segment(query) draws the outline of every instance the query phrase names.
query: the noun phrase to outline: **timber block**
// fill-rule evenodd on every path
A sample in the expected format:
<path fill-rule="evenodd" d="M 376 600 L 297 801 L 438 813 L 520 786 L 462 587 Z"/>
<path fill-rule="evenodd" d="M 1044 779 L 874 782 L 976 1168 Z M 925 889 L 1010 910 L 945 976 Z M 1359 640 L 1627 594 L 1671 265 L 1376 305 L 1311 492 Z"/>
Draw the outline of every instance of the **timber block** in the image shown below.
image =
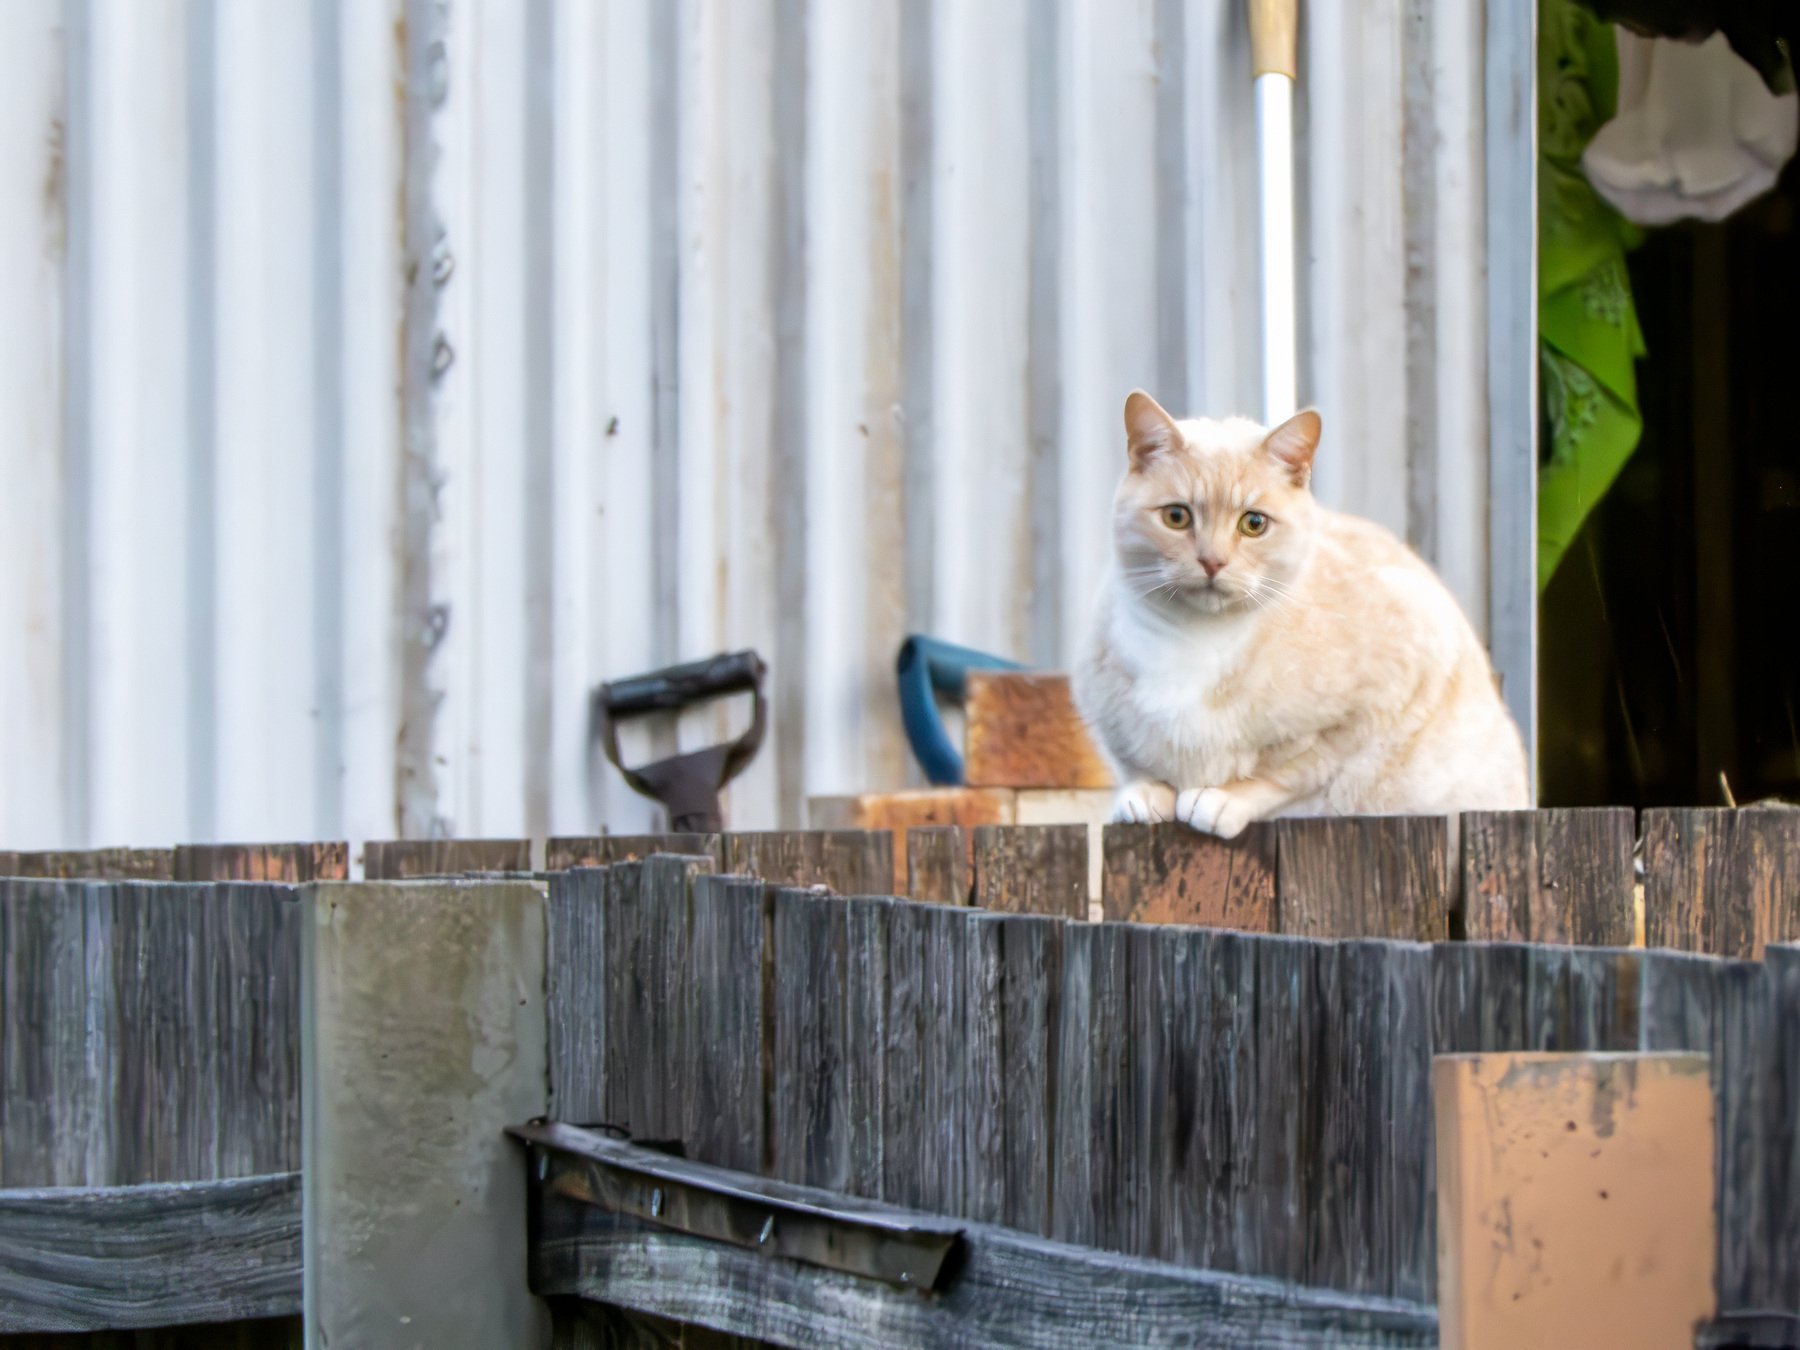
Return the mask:
<path fill-rule="evenodd" d="M 965 708 L 965 781 L 972 786 L 1028 788 L 1100 789 L 1113 787 L 1113 777 L 1075 709 L 1068 675 L 1038 672 L 980 671 L 968 674 Z"/>
<path fill-rule="evenodd" d="M 1016 794 L 1004 790 L 948 787 L 808 798 L 808 821 L 811 829 L 886 829 L 894 834 L 894 895 L 910 895 L 907 872 L 907 829 L 953 825 L 964 826 L 965 833 L 977 825 L 1015 823 Z"/>
<path fill-rule="evenodd" d="M 1686 1350 L 1715 1306 L 1714 1101 L 1704 1054 L 1501 1054 L 1438 1056 L 1433 1063 L 1437 1164 L 1440 1337 L 1443 1350 L 1509 1350 L 1519 1346 L 1609 1345 Z"/>

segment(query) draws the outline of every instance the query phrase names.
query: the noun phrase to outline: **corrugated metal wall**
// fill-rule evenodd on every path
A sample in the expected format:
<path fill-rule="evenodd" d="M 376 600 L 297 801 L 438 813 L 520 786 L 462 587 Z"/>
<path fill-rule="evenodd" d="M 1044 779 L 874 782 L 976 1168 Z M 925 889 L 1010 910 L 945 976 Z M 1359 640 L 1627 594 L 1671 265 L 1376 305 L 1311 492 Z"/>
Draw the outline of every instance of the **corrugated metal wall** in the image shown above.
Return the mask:
<path fill-rule="evenodd" d="M 730 794 L 734 825 L 799 823 L 805 795 L 904 783 L 911 770 L 891 686 L 894 648 L 915 629 L 1050 665 L 1072 659 L 1105 550 L 1124 393 L 1141 384 L 1181 412 L 1255 412 L 1259 394 L 1252 119 L 1243 0 L 8 0 L 0 18 L 0 833 L 7 847 L 408 834 L 503 835 L 642 827 L 650 809 L 589 760 L 586 700 L 599 679 L 750 645 L 770 659 L 774 719 L 767 749 Z M 1437 563 L 1480 626 L 1490 595 L 1481 0 L 1317 0 L 1304 6 L 1299 159 L 1302 397 L 1325 412 L 1320 493 L 1394 527 Z M 678 732 L 695 745 L 718 730 L 706 714 Z"/>

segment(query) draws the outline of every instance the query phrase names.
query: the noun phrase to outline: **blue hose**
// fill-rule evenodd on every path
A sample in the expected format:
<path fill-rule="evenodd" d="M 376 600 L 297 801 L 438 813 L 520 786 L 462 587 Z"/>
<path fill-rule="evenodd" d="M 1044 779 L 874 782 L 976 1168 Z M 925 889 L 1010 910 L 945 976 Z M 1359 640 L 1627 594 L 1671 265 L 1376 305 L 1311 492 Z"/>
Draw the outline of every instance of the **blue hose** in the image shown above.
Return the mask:
<path fill-rule="evenodd" d="M 934 692 L 960 702 L 965 698 L 967 673 L 971 670 L 1020 670 L 1028 668 L 1010 660 L 915 634 L 906 639 L 899 651 L 896 670 L 903 721 L 913 752 L 930 782 L 936 785 L 957 786 L 964 782 L 964 761 L 946 732 Z"/>

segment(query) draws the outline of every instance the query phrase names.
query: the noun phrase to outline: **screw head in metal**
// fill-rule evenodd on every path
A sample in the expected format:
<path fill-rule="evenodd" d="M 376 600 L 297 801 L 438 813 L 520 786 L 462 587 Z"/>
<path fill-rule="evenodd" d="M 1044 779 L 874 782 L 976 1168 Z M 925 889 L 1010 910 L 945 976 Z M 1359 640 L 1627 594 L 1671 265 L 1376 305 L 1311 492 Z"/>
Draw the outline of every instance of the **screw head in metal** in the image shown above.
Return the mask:
<path fill-rule="evenodd" d="M 767 1217 L 757 1239 L 759 1245 L 765 1244 L 773 1234 L 775 1223 L 773 1216 Z"/>
<path fill-rule="evenodd" d="M 651 1217 L 659 1217 L 662 1209 L 663 1199 L 662 1189 L 658 1188 L 653 1190 L 651 1201 Z"/>

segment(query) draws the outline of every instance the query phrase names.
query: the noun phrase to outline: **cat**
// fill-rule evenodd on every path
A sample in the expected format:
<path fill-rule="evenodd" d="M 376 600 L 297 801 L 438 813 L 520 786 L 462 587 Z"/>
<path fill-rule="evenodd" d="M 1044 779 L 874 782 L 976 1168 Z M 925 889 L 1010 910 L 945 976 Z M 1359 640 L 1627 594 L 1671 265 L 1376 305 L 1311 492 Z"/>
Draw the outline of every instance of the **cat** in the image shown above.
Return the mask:
<path fill-rule="evenodd" d="M 1115 821 L 1175 820 L 1225 839 L 1237 836 L 1250 822 L 1282 815 L 1437 814 L 1530 806 L 1523 739 L 1499 696 L 1484 649 L 1456 602 L 1428 566 L 1384 528 L 1317 504 L 1308 487 L 1323 424 L 1316 411 L 1302 411 L 1272 431 L 1244 418 L 1175 420 L 1144 392 L 1135 390 L 1124 405 L 1129 462 L 1113 501 L 1114 559 L 1100 587 L 1089 643 L 1073 678 L 1077 706 L 1116 770 Z"/>

